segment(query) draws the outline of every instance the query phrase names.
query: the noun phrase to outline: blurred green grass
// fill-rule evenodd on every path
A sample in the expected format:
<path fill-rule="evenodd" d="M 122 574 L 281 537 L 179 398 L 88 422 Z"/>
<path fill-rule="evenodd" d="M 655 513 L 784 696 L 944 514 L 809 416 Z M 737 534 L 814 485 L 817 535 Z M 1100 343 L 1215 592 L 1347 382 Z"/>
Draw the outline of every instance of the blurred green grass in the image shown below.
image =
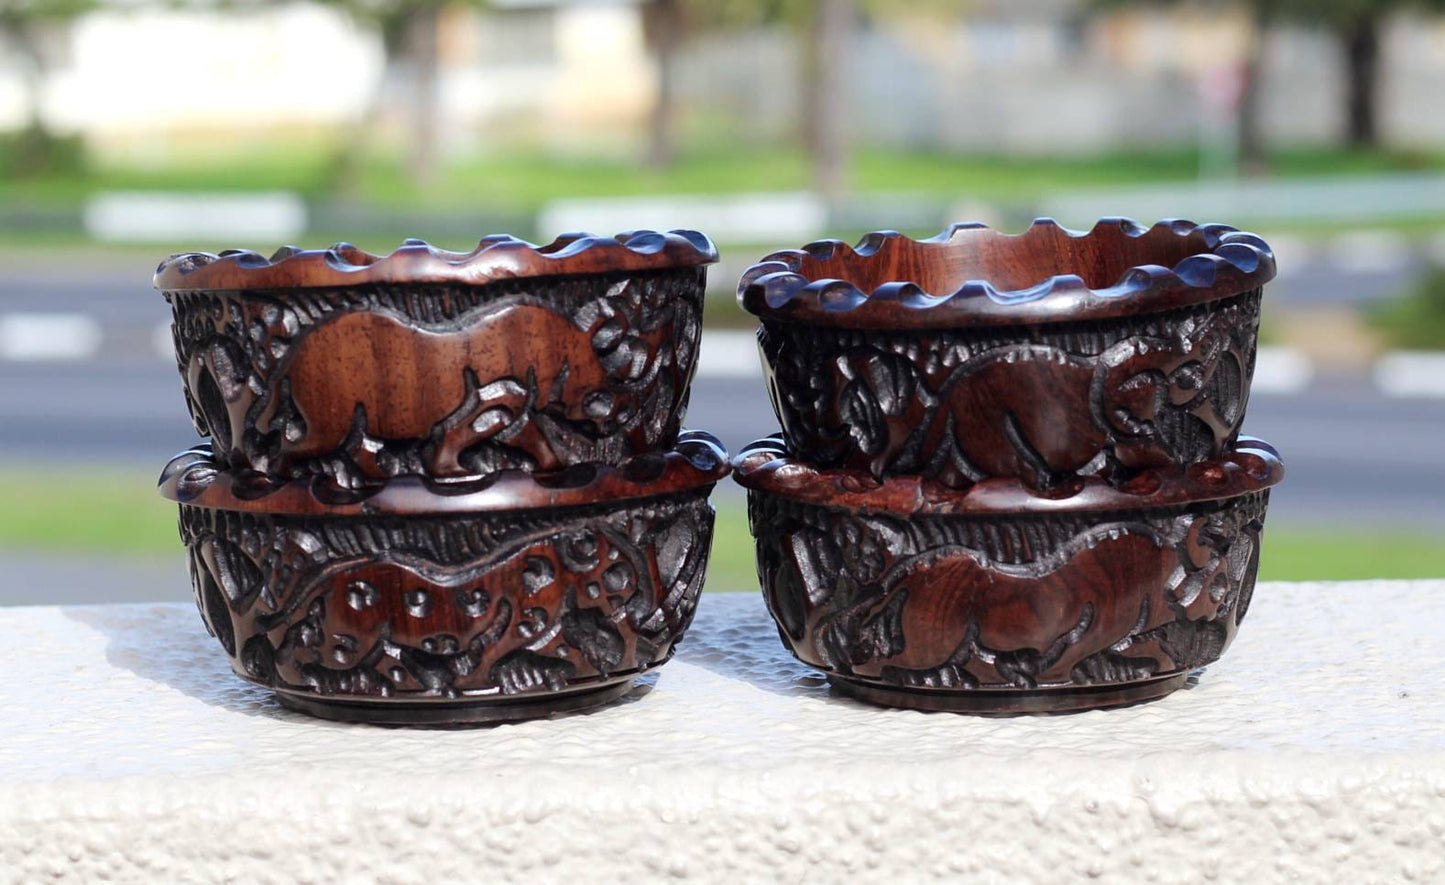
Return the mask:
<path fill-rule="evenodd" d="M 634 152 L 589 147 L 571 150 L 515 144 L 505 150 L 466 156 L 441 164 L 428 184 L 412 182 L 398 156 L 381 149 L 352 163 L 344 162 L 335 136 L 313 134 L 176 145 L 146 162 L 91 159 L 80 167 L 20 176 L 0 174 L 0 261 L 31 261 L 61 251 L 69 261 L 153 267 L 159 257 L 179 251 L 249 247 L 269 253 L 278 243 L 190 240 L 167 243 L 96 244 L 85 232 L 80 218 L 88 198 L 101 191 L 140 190 L 195 192 L 290 191 L 304 197 L 311 210 L 311 228 L 292 239 L 312 249 L 344 240 L 374 252 L 387 253 L 405 238 L 419 236 L 445 249 L 468 250 L 482 234 L 504 232 L 546 241 L 557 231 L 535 229 L 538 209 L 556 199 L 807 190 L 813 182 L 807 154 L 793 147 L 744 144 L 724 136 L 698 140 L 670 167 L 656 171 L 639 163 Z M 1058 191 L 1199 181 L 1199 159 L 1196 147 L 1143 148 L 1099 154 L 1007 155 L 888 149 L 862 146 L 853 155 L 848 177 L 851 194 L 866 208 L 870 194 L 922 198 L 930 208 L 911 218 L 844 218 L 826 234 L 851 241 L 873 228 L 892 226 L 916 237 L 937 234 L 940 224 L 928 219 L 950 199 L 990 207 L 1001 230 L 1023 231 L 1039 198 Z M 1283 147 L 1273 152 L 1263 173 L 1271 177 L 1354 176 L 1393 172 L 1445 171 L 1445 151 L 1352 150 L 1323 147 Z M 1275 234 L 1319 237 L 1357 226 L 1351 218 L 1331 214 L 1315 219 L 1231 218 L 1230 223 Z M 1422 239 L 1445 227 L 1444 205 L 1436 215 L 1372 219 L 1370 227 Z M 740 317 L 720 302 L 709 306 L 710 320 L 737 325 Z M 752 250 L 738 243 L 719 243 L 731 255 L 761 256 L 785 243 Z"/>
<path fill-rule="evenodd" d="M 1408 350 L 1445 350 L 1445 265 L 1426 268 L 1413 287 L 1396 298 L 1384 302 L 1373 308 L 1367 315 L 1370 324 L 1384 339 L 1388 346 Z"/>
<path fill-rule="evenodd" d="M 377 152 L 347 167 L 335 142 L 324 137 L 296 140 L 240 140 L 227 145 L 177 150 L 163 161 L 147 165 L 92 161 L 83 170 L 0 178 L 0 198 L 29 204 L 76 205 L 99 190 L 149 189 L 210 191 L 287 190 L 315 198 L 337 196 L 379 206 L 531 212 L 555 198 L 716 193 L 805 189 L 811 185 L 811 167 L 805 152 L 796 148 L 717 143 L 687 151 L 666 169 L 648 169 L 629 152 L 566 153 L 543 149 L 498 151 L 449 161 L 422 187 L 407 177 L 399 157 Z M 964 154 L 862 147 L 852 155 L 849 183 L 858 192 L 955 193 L 977 199 L 1018 199 L 1059 189 L 1197 180 L 1201 164 L 1195 147 L 1168 147 L 1076 155 Z M 1276 149 L 1269 158 L 1267 174 L 1281 177 L 1351 175 L 1387 172 L 1445 170 L 1445 153 L 1390 150 L 1369 151 L 1310 147 Z"/>
<path fill-rule="evenodd" d="M 123 470 L 87 471 L 24 470 L 12 467 L 0 469 L 0 557 L 5 549 L 56 554 L 180 555 L 174 505 L 157 496 L 149 477 Z M 1349 580 L 1375 578 L 1445 578 L 1445 544 L 1423 531 L 1392 533 L 1379 526 L 1363 531 L 1281 525 L 1277 521 L 1266 530 L 1261 575 L 1262 580 Z M 731 496 L 717 502 L 718 517 L 708 580 L 710 590 L 752 591 L 757 587 L 752 544 L 743 505 L 737 497 Z"/>

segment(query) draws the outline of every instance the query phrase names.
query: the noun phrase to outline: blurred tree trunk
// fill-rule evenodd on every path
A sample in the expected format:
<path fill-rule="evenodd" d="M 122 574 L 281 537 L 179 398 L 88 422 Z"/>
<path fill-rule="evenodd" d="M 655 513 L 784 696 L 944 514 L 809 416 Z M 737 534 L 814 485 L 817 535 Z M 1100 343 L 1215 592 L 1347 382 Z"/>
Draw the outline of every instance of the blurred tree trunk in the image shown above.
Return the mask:
<path fill-rule="evenodd" d="M 805 121 L 811 120 L 811 132 L 804 132 L 805 141 L 813 156 L 815 185 L 829 202 L 837 201 L 845 191 L 850 128 L 847 71 L 856 11 L 853 0 L 816 0 L 809 33 L 811 46 L 805 60 L 805 81 L 802 93 Z"/>
<path fill-rule="evenodd" d="M 45 83 L 50 75 L 56 49 L 63 42 L 72 20 L 91 6 L 83 0 L 78 0 L 68 4 L 59 3 L 52 7 L 38 6 L 28 10 L 0 9 L 0 53 L 12 47 L 19 63 L 20 90 L 25 97 L 25 125 L 17 134 L 10 171 L 15 175 L 33 175 L 80 161 L 60 155 L 62 138 L 53 133 L 45 116 Z"/>
<path fill-rule="evenodd" d="M 347 126 L 338 145 L 335 162 L 331 166 L 331 188 L 341 199 L 351 201 L 359 199 L 361 191 L 360 185 L 369 148 L 376 135 L 386 107 L 388 97 L 394 93 L 396 85 L 397 59 L 401 54 L 405 35 L 401 31 L 405 23 L 398 18 L 378 22 L 378 30 L 383 50 L 383 66 L 360 117 Z"/>
<path fill-rule="evenodd" d="M 25 23 L 5 24 L 5 32 L 9 42 L 16 47 L 23 58 L 20 75 L 27 113 L 26 129 L 39 132 L 46 130 L 42 110 L 42 99 L 45 74 L 44 57 L 37 47 L 37 41 L 32 32 L 32 26 Z"/>
<path fill-rule="evenodd" d="M 801 46 L 798 87 L 799 91 L 798 140 L 810 157 L 817 157 L 819 144 L 819 116 L 821 101 L 820 93 L 822 81 L 822 26 L 823 18 L 816 2 L 802 25 L 804 31 Z"/>
<path fill-rule="evenodd" d="M 412 81 L 411 115 L 406 164 L 408 176 L 414 185 L 425 186 L 434 180 L 437 172 L 438 154 L 440 87 L 439 30 L 441 5 L 428 3 L 417 7 L 408 17 L 406 32 L 406 49 Z"/>
<path fill-rule="evenodd" d="M 676 143 L 676 58 L 683 31 L 682 12 L 682 0 L 651 0 L 644 8 L 644 28 L 653 51 L 657 66 L 657 93 L 649 121 L 649 134 L 646 161 L 649 168 L 660 169 L 670 166 L 675 159 Z"/>
<path fill-rule="evenodd" d="M 1272 11 L 1268 3 L 1258 3 L 1254 5 L 1253 21 L 1253 33 L 1241 73 L 1240 93 L 1238 103 L 1238 157 L 1240 165 L 1247 173 L 1254 174 L 1262 171 L 1266 163 L 1266 148 L 1262 125 L 1262 90 L 1267 41 L 1273 21 Z"/>
<path fill-rule="evenodd" d="M 1380 60 L 1380 40 L 1381 18 L 1376 12 L 1362 11 L 1344 23 L 1342 36 L 1346 59 L 1347 88 L 1346 99 L 1346 139 L 1348 144 L 1357 148 L 1375 148 L 1379 141 L 1377 110 Z"/>

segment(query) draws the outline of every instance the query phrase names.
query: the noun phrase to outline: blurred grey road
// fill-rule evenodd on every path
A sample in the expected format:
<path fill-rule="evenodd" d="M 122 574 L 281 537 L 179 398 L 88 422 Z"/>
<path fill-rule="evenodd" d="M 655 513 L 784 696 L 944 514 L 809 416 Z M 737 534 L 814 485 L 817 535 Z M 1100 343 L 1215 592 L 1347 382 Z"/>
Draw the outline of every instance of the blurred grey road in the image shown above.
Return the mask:
<path fill-rule="evenodd" d="M 0 268 L 0 322 L 8 316 L 56 314 L 85 318 L 95 327 L 98 343 L 88 358 L 60 360 L 0 360 L 0 460 L 12 463 L 37 460 L 104 460 L 136 464 L 136 469 L 156 473 L 169 455 L 196 441 L 185 415 L 173 362 L 163 355 L 170 309 L 148 285 L 151 268 L 107 260 L 102 264 L 69 266 L 9 264 Z M 1445 448 L 1445 400 L 1385 398 L 1364 380 L 1324 380 L 1295 395 L 1269 395 L 1256 390 L 1246 431 L 1273 441 L 1286 456 L 1290 473 L 1274 514 L 1281 518 L 1335 522 L 1368 521 L 1410 524 L 1427 521 L 1445 525 L 1445 470 L 1438 453 Z M 1407 285 L 1422 257 L 1388 245 L 1330 251 L 1329 244 L 1281 242 L 1281 261 L 1288 272 L 1269 286 L 1267 301 L 1297 305 L 1357 303 L 1389 296 Z M 695 387 L 688 425 L 717 433 L 731 449 L 773 431 L 776 425 L 759 382 L 746 377 L 703 376 Z M 1379 262 L 1359 264 L 1358 257 L 1379 250 Z M 1347 251 L 1357 263 L 1337 266 L 1332 262 Z M 730 272 L 723 267 L 712 275 L 720 285 Z M 710 359 L 703 349 L 704 371 Z"/>
<path fill-rule="evenodd" d="M 66 360 L 0 358 L 0 464 L 10 466 L 119 465 L 153 478 L 170 455 L 197 441 L 185 414 L 173 361 L 161 354 L 157 335 L 169 318 L 165 303 L 146 286 L 146 268 L 126 277 L 85 267 L 35 273 L 0 267 L 0 317 L 54 313 L 86 317 L 100 331 L 99 344 L 88 357 Z M 1323 376 L 1300 392 L 1284 395 L 1255 391 L 1245 431 L 1278 445 L 1288 464 L 1288 479 L 1274 497 L 1273 522 L 1445 529 L 1445 399 L 1385 397 L 1364 378 L 1342 379 Z M 0 603 L 102 601 L 94 587 L 104 585 L 104 600 L 187 599 L 189 591 L 181 558 L 126 560 L 0 552 Z M 777 428 L 759 378 L 705 373 L 695 386 L 687 425 L 714 432 L 733 450 Z M 1269 298 L 1304 304 L 1361 301 L 1396 292 L 1410 275 L 1398 266 L 1338 275 L 1306 270 L 1273 284 Z M 718 488 L 721 500 L 740 501 L 739 488 L 727 481 Z M 751 356 L 737 353 L 740 359 L 711 361 L 749 364 Z M 711 362 L 704 347 L 704 369 Z"/>
<path fill-rule="evenodd" d="M 1282 274 L 1268 286 L 1269 303 L 1307 304 L 1316 303 L 1346 304 L 1374 300 L 1400 293 L 1426 262 L 1429 249 L 1445 250 L 1445 246 L 1412 245 L 1395 236 L 1382 235 L 1359 242 L 1359 238 L 1303 243 L 1289 237 L 1268 238 L 1276 245 Z M 90 314 L 109 328 L 144 328 L 169 316 L 162 297 L 149 287 L 153 265 L 107 259 L 65 267 L 26 265 L 0 266 L 0 312 L 63 311 Z M 710 288 L 727 293 L 757 255 L 747 250 L 723 249 L 722 261 L 709 274 Z"/>
<path fill-rule="evenodd" d="M 1445 399 L 1387 399 L 1363 382 L 1322 381 L 1291 395 L 1254 394 L 1245 432 L 1268 439 L 1283 452 L 1290 473 L 1276 499 L 1274 518 L 1346 524 L 1445 524 Z M 37 461 L 120 462 L 155 475 L 169 456 L 197 441 L 185 414 L 175 367 L 158 357 L 59 363 L 0 363 L 0 458 L 12 464 Z M 687 425 L 716 433 L 732 450 L 777 428 L 762 385 L 757 379 L 707 376 L 696 381 Z"/>

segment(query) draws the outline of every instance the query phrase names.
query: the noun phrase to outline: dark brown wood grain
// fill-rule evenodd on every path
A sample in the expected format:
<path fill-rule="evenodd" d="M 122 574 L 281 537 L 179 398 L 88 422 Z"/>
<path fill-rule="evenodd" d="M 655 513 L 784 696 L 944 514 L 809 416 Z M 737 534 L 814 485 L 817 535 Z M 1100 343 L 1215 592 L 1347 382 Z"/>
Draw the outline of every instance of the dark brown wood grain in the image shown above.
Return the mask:
<path fill-rule="evenodd" d="M 699 431 L 684 431 L 671 451 L 634 456 L 614 465 L 580 465 L 566 470 L 535 474 L 517 470 L 500 471 L 473 481 L 437 481 L 422 477 L 402 477 L 356 489 L 339 485 L 326 476 L 289 480 L 251 471 L 228 470 L 216 461 L 210 447 L 204 444 L 175 456 L 162 472 L 158 488 L 164 498 L 194 507 L 262 514 L 335 517 L 381 515 L 458 515 L 591 506 L 599 502 L 634 500 L 688 493 L 711 487 L 731 471 L 727 453 L 715 436 Z"/>
<path fill-rule="evenodd" d="M 717 250 L 708 238 L 695 231 L 659 232 L 642 230 L 605 237 L 584 233 L 566 233 L 542 247 L 506 234 L 484 237 L 472 252 L 450 252 L 413 238 L 383 257 L 342 242 L 324 250 L 306 250 L 286 245 L 268 257 L 249 250 L 229 250 L 216 254 L 196 252 L 177 254 L 159 264 L 152 284 L 160 291 L 283 290 L 310 288 L 348 288 L 363 285 L 479 285 L 514 278 L 565 276 L 620 272 L 633 273 L 710 264 L 717 260 Z"/>
<path fill-rule="evenodd" d="M 1086 233 L 1067 230 L 1050 219 L 1040 219 L 1022 235 L 1008 236 L 980 224 L 957 224 L 932 239 L 915 240 L 891 231 L 868 233 L 855 248 L 835 239 L 770 254 L 744 272 L 737 291 L 741 307 L 763 319 L 858 329 L 930 329 L 1101 320 L 1186 307 L 1259 289 L 1277 273 L 1273 252 L 1260 237 L 1223 225 L 1171 220 L 1146 228 L 1129 219 L 1107 217 Z"/>
<path fill-rule="evenodd" d="M 174 309 L 174 340 L 187 403 L 199 433 L 212 438 L 216 458 L 223 466 L 286 478 L 324 475 L 352 487 L 410 474 L 440 479 L 476 478 L 505 469 L 551 471 L 575 465 L 618 462 L 628 456 L 669 449 L 679 433 L 698 356 L 705 268 L 716 252 L 701 234 L 643 232 L 616 239 L 570 237 L 540 249 L 510 238 L 488 238 L 475 254 L 455 255 L 413 243 L 382 259 L 344 246 L 323 252 L 285 251 L 269 261 L 251 253 L 177 257 L 163 265 L 155 280 Z"/>
<path fill-rule="evenodd" d="M 864 468 L 877 477 L 921 474 L 958 489 L 993 478 L 1021 479 L 1036 491 L 1049 492 L 1089 476 L 1123 483 L 1139 471 L 1166 466 L 1183 467 L 1221 455 L 1234 443 L 1244 419 L 1256 356 L 1262 283 L 1274 274 L 1273 256 L 1257 237 L 1212 224 L 1162 223 L 1149 230 L 1114 219 L 1081 236 L 1044 222 L 1019 237 L 1006 237 L 982 227 L 960 227 L 932 241 L 916 241 L 893 234 L 866 237 L 858 251 L 833 242 L 774 256 L 748 271 L 739 289 L 741 302 L 763 320 L 759 338 L 770 396 L 788 442 L 799 457 L 818 466 Z"/>
<path fill-rule="evenodd" d="M 890 514 L 906 518 L 918 515 L 963 515 L 978 516 L 1070 514 L 1162 508 L 1235 497 L 1267 490 L 1283 480 L 1286 468 L 1276 448 L 1262 440 L 1245 436 L 1220 458 L 1191 465 L 1187 469 L 1155 468 L 1137 474 L 1124 484 L 1112 484 L 1096 477 L 1079 478 L 1044 495 L 1017 480 L 990 479 L 959 490 L 925 477 L 899 476 L 877 479 L 865 470 L 820 468 L 794 455 L 781 434 L 746 445 L 734 458 L 736 481 L 744 487 L 814 505 Z"/>
<path fill-rule="evenodd" d="M 728 466 L 715 441 L 694 437 L 670 456 L 641 456 L 568 486 L 576 477 L 503 474 L 486 489 L 452 490 L 414 478 L 393 480 L 363 501 L 332 502 L 315 482 L 293 480 L 260 493 L 194 451 L 178 457 L 163 478 L 163 493 L 180 503 L 181 535 L 187 547 L 198 607 L 240 676 L 276 691 L 282 703 L 318 716 L 388 724 L 453 724 L 548 716 L 617 699 L 638 674 L 667 661 L 692 619 L 705 574 L 715 517 L 706 497 Z"/>
<path fill-rule="evenodd" d="M 1016 482 L 960 492 L 916 478 L 896 478 L 881 484 L 855 471 L 824 472 L 782 456 L 771 441 L 742 452 L 735 475 L 749 490 L 749 511 L 764 594 L 785 643 L 804 662 L 821 669 L 843 690 L 872 702 L 923 709 L 993 712 L 1057 711 L 1116 705 L 1159 696 L 1179 687 L 1189 672 L 1218 659 L 1233 638 L 1252 598 L 1269 487 L 1283 476 L 1277 456 L 1262 442 L 1191 474 L 1167 470 L 1153 476 L 1150 490 L 1125 491 L 1095 482 L 1065 499 L 1041 499 Z"/>

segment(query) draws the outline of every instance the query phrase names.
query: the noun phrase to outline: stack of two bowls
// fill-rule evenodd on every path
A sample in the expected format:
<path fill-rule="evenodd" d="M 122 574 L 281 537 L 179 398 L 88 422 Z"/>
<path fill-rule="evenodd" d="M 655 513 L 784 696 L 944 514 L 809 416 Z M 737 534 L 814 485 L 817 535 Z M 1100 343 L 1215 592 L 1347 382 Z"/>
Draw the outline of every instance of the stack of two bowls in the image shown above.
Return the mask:
<path fill-rule="evenodd" d="M 1044 219 L 1016 238 L 976 226 L 957 226 L 932 240 L 916 241 L 891 233 L 869 235 L 855 249 L 833 240 L 770 256 L 749 270 L 738 288 L 742 307 L 761 318 L 760 346 L 782 435 L 750 445 L 737 457 L 735 478 L 747 488 L 762 588 L 784 643 L 843 691 L 875 703 L 923 709 L 1014 712 L 1086 709 L 1161 697 L 1184 684 L 1190 672 L 1217 659 L 1234 636 L 1252 598 L 1268 490 L 1284 476 L 1278 454 L 1264 442 L 1239 436 L 1254 370 L 1262 287 L 1275 273 L 1274 255 L 1260 238 L 1225 226 L 1166 221 L 1148 229 L 1114 218 L 1078 235 Z"/>
<path fill-rule="evenodd" d="M 177 456 L 162 474 L 162 492 L 177 502 L 199 609 L 242 677 L 274 689 L 284 705 L 328 718 L 399 723 L 450 723 L 522 718 L 593 706 L 622 696 L 639 673 L 665 662 L 693 618 L 714 528 L 708 493 L 729 470 L 726 453 L 712 436 L 679 430 L 698 356 L 706 265 L 717 260 L 713 244 L 695 232 L 637 232 L 614 238 L 568 235 L 541 249 L 507 236 L 485 238 L 471 254 L 441 252 L 415 240 L 382 258 L 343 244 L 317 253 L 285 248 L 269 258 L 250 252 L 179 255 L 161 264 L 154 282 L 174 308 L 174 345 L 194 426 L 210 443 Z"/>

